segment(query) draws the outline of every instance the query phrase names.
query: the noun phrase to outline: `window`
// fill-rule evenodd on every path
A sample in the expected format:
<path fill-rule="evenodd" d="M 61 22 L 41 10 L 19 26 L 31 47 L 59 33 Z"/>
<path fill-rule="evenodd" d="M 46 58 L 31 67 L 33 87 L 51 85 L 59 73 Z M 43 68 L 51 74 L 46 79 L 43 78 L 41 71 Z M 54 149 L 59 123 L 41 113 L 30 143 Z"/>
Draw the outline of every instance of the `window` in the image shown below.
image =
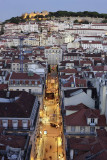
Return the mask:
<path fill-rule="evenodd" d="M 31 89 L 29 89 L 29 93 L 31 93 Z"/>
<path fill-rule="evenodd" d="M 74 83 L 72 81 L 71 86 L 72 87 L 74 87 Z"/>
<path fill-rule="evenodd" d="M 35 81 L 36 86 L 37 85 L 37 81 Z"/>
<path fill-rule="evenodd" d="M 25 81 L 23 79 L 22 84 L 25 84 Z"/>
<path fill-rule="evenodd" d="M 83 133 L 85 132 L 85 127 L 83 126 L 80 127 L 80 132 Z"/>
<path fill-rule="evenodd" d="M 75 127 L 73 125 L 71 128 L 72 133 L 73 132 L 75 132 Z"/>
<path fill-rule="evenodd" d="M 91 123 L 94 123 L 95 122 L 94 118 L 91 118 Z"/>
<path fill-rule="evenodd" d="M 28 121 L 26 120 L 24 120 L 22 121 L 23 129 L 27 129 L 28 127 Z"/>
<path fill-rule="evenodd" d="M 8 126 L 8 120 L 2 120 L 2 124 L 4 128 L 7 128 Z"/>
<path fill-rule="evenodd" d="M 11 79 L 10 84 L 13 84 L 13 81 Z"/>
<path fill-rule="evenodd" d="M 90 133 L 94 133 L 95 129 L 95 127 L 90 127 Z"/>
<path fill-rule="evenodd" d="M 29 85 L 33 84 L 31 83 L 33 82 L 29 81 Z"/>
<path fill-rule="evenodd" d="M 28 67 L 28 64 L 25 64 L 25 67 Z"/>
<path fill-rule="evenodd" d="M 14 130 L 15 129 L 17 129 L 18 125 L 18 120 L 13 120 L 12 122 Z"/>
<path fill-rule="evenodd" d="M 20 84 L 20 82 L 21 81 L 17 80 L 16 79 L 15 84 Z"/>

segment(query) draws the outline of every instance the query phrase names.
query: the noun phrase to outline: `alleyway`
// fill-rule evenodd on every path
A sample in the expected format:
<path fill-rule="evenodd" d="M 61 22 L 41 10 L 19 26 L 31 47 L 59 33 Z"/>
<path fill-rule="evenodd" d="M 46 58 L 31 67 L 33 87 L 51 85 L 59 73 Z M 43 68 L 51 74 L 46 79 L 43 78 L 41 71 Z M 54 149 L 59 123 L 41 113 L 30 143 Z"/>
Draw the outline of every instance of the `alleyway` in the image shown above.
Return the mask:
<path fill-rule="evenodd" d="M 46 90 L 44 100 L 44 108 L 40 116 L 41 116 L 41 120 L 42 122 L 40 128 L 41 138 L 39 154 L 37 158 L 37 160 L 65 160 L 65 156 L 63 144 L 64 143 L 63 138 L 63 131 L 62 122 L 62 118 L 60 114 L 60 109 L 59 104 L 60 98 L 59 100 L 58 81 L 58 76 L 56 70 L 56 66 L 52 72 L 48 74 L 46 84 Z M 42 154 L 41 152 L 42 150 Z"/>

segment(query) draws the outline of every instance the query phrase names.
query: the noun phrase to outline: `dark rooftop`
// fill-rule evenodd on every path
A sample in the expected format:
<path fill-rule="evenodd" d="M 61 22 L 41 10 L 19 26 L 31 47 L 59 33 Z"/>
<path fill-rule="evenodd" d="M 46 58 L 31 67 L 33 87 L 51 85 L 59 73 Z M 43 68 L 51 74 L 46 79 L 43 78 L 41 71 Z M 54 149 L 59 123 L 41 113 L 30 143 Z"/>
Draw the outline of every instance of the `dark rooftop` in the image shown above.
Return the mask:
<path fill-rule="evenodd" d="M 31 114 L 32 109 L 35 101 L 35 96 L 24 91 L 23 92 L 21 91 L 12 91 L 8 92 L 4 91 L 0 91 L 0 117 L 12 117 L 17 118 L 15 117 L 22 118 L 29 118 Z"/>

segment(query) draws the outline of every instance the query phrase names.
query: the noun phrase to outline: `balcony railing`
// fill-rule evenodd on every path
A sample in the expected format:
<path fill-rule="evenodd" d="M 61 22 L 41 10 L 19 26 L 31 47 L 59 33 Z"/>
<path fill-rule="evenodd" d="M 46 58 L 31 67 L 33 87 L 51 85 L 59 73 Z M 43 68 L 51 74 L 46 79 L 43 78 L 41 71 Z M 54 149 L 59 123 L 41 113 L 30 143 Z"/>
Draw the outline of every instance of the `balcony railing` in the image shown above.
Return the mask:
<path fill-rule="evenodd" d="M 26 86 L 35 87 L 40 87 L 41 84 L 37 85 L 39 84 L 9 84 L 10 87 L 17 86 L 21 86 L 28 87 Z"/>
<path fill-rule="evenodd" d="M 64 135 L 81 135 L 79 136 L 84 135 L 84 136 L 87 135 L 96 135 L 96 132 L 64 132 Z"/>
<path fill-rule="evenodd" d="M 90 126 L 95 126 L 97 124 L 93 123 L 90 123 Z"/>

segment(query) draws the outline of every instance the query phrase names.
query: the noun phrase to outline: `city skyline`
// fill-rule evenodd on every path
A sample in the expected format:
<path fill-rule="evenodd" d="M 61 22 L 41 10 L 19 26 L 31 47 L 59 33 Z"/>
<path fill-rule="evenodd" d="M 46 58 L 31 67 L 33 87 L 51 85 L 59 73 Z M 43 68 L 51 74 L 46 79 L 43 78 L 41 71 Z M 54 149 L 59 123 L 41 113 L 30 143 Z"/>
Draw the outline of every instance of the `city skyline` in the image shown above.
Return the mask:
<path fill-rule="evenodd" d="M 16 1 L 13 0 L 9 1 L 5 0 L 5 1 L 0 0 L 2 5 L 0 5 L 0 21 L 5 21 L 7 19 L 12 18 L 10 17 L 20 16 L 25 13 L 35 12 L 39 11 L 40 12 L 44 10 L 55 12 L 54 11 L 62 10 L 78 12 L 79 11 L 96 11 L 100 13 L 107 13 L 106 10 L 107 1 L 105 0 L 100 1 L 98 0 L 86 0 L 81 0 L 81 4 L 80 1 L 80 0 L 61 0 L 45 0 L 47 1 L 42 0 L 36 1 L 37 0 L 25 1 L 26 0 L 20 1 L 22 0 Z"/>

